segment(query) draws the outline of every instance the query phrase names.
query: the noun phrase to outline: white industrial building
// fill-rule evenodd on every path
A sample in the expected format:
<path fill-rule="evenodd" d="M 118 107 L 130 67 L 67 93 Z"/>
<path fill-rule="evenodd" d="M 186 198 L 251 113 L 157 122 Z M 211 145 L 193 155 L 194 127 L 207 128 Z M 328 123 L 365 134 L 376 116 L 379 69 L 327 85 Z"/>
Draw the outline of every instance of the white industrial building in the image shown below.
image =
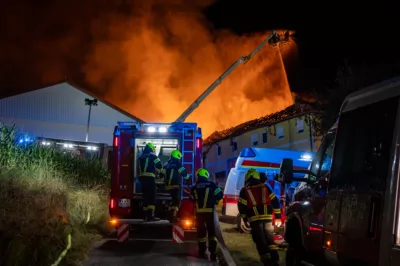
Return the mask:
<path fill-rule="evenodd" d="M 91 108 L 91 113 L 88 142 L 112 145 L 113 133 L 114 128 L 119 121 L 140 121 L 138 118 L 98 98 L 91 93 L 68 82 L 61 83 L 10 97 L 0 99 L 0 121 L 5 124 L 14 124 L 22 131 L 35 136 L 51 139 L 56 139 L 69 140 L 79 142 L 84 142 L 86 137 L 89 108 L 85 103 L 85 99 L 98 99 L 98 105 Z"/>

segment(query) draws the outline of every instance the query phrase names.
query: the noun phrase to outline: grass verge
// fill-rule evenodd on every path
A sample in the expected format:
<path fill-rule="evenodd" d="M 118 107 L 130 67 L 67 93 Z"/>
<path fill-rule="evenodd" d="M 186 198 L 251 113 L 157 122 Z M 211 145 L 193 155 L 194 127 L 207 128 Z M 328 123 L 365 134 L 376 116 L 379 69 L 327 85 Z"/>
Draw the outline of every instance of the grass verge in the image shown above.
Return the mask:
<path fill-rule="evenodd" d="M 253 242 L 250 234 L 239 233 L 236 229 L 234 225 L 220 222 L 221 231 L 226 245 L 233 258 L 238 266 L 256 266 L 261 265 L 257 251 L 254 242 Z M 284 250 L 279 252 L 280 260 L 280 265 L 283 266 L 285 265 L 285 254 Z"/>
<path fill-rule="evenodd" d="M 34 141 L 19 142 L 21 136 L 14 127 L 0 124 L 0 265 L 26 266 L 31 265 L 51 265 L 55 262 L 66 247 L 68 234 L 72 235 L 72 246 L 59 265 L 77 265 L 80 260 L 84 259 L 93 242 L 100 238 L 100 232 L 108 230 L 107 223 L 108 214 L 107 193 L 108 174 L 97 159 L 74 157 L 69 153 L 50 147 L 46 147 Z"/>

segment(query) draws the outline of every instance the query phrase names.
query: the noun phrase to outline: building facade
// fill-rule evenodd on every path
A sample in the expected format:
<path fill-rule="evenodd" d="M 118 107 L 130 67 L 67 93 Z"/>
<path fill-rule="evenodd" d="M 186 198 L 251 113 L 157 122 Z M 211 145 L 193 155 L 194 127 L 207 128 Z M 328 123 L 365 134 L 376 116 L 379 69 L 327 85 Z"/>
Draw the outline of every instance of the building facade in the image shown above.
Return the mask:
<path fill-rule="evenodd" d="M 204 141 L 203 156 L 205 166 L 221 187 L 224 187 L 225 182 L 231 168 L 235 166 L 236 161 L 242 149 L 250 147 L 283 149 L 307 152 L 314 152 L 318 149 L 320 142 L 318 138 L 316 139 L 313 135 L 312 123 L 309 122 L 317 112 L 306 104 L 295 104 L 279 112 L 253 120 L 244 123 L 234 127 L 221 131 L 215 132 Z"/>
<path fill-rule="evenodd" d="M 112 145 L 113 131 L 118 121 L 124 121 L 128 122 L 140 120 L 132 115 L 105 101 L 98 98 L 90 92 L 68 82 L 61 82 L 61 83 L 35 90 L 29 92 L 0 99 L 0 122 L 6 124 L 15 124 L 20 131 L 28 133 L 38 137 L 85 142 L 86 138 L 89 109 L 89 105 L 85 105 L 85 99 L 98 99 L 97 106 L 92 106 L 89 127 L 88 142 Z"/>

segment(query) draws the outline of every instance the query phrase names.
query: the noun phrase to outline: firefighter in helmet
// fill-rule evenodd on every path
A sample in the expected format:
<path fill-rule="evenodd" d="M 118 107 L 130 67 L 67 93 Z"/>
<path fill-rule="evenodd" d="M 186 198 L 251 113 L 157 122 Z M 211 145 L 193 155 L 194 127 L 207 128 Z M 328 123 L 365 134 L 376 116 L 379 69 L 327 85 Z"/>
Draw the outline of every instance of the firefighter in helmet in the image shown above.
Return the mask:
<path fill-rule="evenodd" d="M 169 207 L 169 217 L 170 221 L 175 222 L 177 217 L 177 215 L 180 205 L 181 197 L 180 199 L 182 178 L 186 181 L 190 178 L 184 166 L 183 168 L 181 161 L 182 155 L 179 150 L 173 150 L 169 159 L 165 164 L 163 170 L 165 186 L 166 190 L 170 193 L 172 201 Z"/>
<path fill-rule="evenodd" d="M 196 171 L 197 179 L 195 185 L 191 189 L 190 198 L 195 202 L 196 208 L 196 224 L 198 239 L 199 257 L 205 257 L 207 248 L 207 238 L 208 240 L 208 248 L 211 260 L 215 261 L 216 259 L 217 240 L 215 236 L 214 218 L 215 206 L 223 197 L 223 191 L 215 185 L 215 183 L 209 180 L 210 174 L 205 168 L 201 168 Z"/>
<path fill-rule="evenodd" d="M 162 165 L 161 161 L 155 153 L 155 146 L 150 142 L 146 144 L 146 145 L 141 155 L 138 160 L 138 176 L 141 183 L 143 196 L 143 210 L 145 217 L 143 218 L 147 221 L 155 221 L 160 219 L 154 217 L 156 197 L 156 184 L 155 180 L 157 171 L 162 171 Z"/>
<path fill-rule="evenodd" d="M 245 176 L 245 185 L 240 192 L 238 202 L 238 210 L 245 223 L 250 223 L 252 237 L 260 257 L 261 262 L 265 265 L 279 265 L 279 257 L 274 240 L 274 227 L 272 224 L 272 214 L 275 213 L 275 225 L 279 227 L 281 224 L 281 213 L 279 200 L 268 186 L 260 181 L 260 173 L 254 169 L 249 169 Z"/>

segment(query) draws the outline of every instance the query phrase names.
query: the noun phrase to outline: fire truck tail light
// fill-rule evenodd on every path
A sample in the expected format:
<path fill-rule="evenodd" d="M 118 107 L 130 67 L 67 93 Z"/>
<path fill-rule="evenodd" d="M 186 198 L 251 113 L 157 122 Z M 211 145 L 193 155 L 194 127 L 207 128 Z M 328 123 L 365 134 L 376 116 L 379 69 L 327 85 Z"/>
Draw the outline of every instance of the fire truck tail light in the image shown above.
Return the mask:
<path fill-rule="evenodd" d="M 113 209 L 115 208 L 115 201 L 112 197 L 110 200 L 110 208 Z"/>
<path fill-rule="evenodd" d="M 118 220 L 116 219 L 111 219 L 110 222 L 111 225 L 117 225 L 118 224 Z"/>
<path fill-rule="evenodd" d="M 193 228 L 194 224 L 192 220 L 188 219 L 183 220 L 181 221 L 182 227 L 187 229 L 192 228 Z"/>
<path fill-rule="evenodd" d="M 326 241 L 326 246 L 329 248 L 331 248 L 332 242 L 329 240 Z"/>
<path fill-rule="evenodd" d="M 118 147 L 119 143 L 119 138 L 120 137 L 116 136 L 114 138 L 114 147 Z"/>
<path fill-rule="evenodd" d="M 200 140 L 198 137 L 196 140 L 196 148 L 199 149 L 200 147 Z"/>

